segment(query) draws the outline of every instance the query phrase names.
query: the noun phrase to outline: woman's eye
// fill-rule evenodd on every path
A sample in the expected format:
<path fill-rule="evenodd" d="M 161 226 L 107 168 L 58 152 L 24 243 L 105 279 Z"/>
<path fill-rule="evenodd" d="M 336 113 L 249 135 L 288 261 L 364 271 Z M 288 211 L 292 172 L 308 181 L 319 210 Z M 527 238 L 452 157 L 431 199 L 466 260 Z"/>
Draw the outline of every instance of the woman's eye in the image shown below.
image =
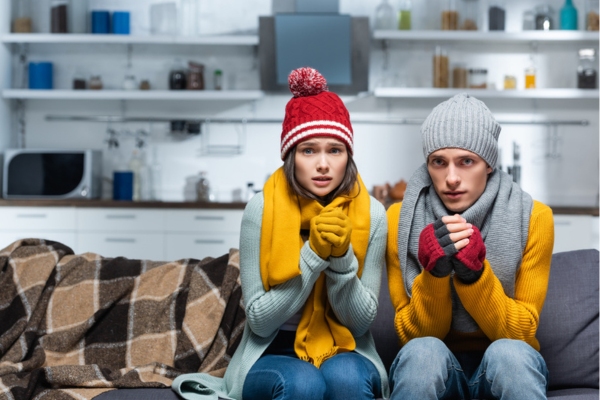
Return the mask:
<path fill-rule="evenodd" d="M 332 148 L 331 151 L 331 153 L 336 154 L 337 154 L 341 153 L 341 149 L 337 148 Z"/>
<path fill-rule="evenodd" d="M 305 148 L 301 150 L 302 154 L 307 154 L 305 155 L 312 154 L 313 150 L 310 148 Z"/>

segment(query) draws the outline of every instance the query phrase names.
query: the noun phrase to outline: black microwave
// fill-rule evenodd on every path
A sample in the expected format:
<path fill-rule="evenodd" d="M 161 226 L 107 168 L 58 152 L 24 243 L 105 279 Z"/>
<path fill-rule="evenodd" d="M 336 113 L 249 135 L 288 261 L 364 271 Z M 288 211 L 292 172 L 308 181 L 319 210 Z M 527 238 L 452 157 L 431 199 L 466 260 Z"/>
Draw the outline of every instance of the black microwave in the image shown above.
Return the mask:
<path fill-rule="evenodd" d="M 4 154 L 2 177 L 2 196 L 7 199 L 89 199 L 101 197 L 102 177 L 102 152 L 98 150 L 46 150 L 24 149 L 7 149 Z"/>

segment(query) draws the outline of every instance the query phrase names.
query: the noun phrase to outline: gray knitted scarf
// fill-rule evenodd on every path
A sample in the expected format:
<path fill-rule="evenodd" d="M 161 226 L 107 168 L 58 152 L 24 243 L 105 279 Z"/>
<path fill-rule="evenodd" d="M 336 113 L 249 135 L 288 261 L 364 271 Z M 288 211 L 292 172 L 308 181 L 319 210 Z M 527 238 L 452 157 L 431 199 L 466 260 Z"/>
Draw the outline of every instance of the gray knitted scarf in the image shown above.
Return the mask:
<path fill-rule="evenodd" d="M 531 196 L 514 183 L 508 174 L 495 169 L 489 176 L 485 191 L 474 204 L 461 214 L 467 221 L 479 228 L 486 246 L 486 258 L 489 262 L 495 275 L 500 281 L 507 296 L 514 297 L 515 279 L 522 257 L 528 236 L 529 223 L 533 202 Z M 400 262 L 406 293 L 411 297 L 414 279 L 423 269 L 418 260 L 418 245 L 420 232 L 428 225 L 444 215 L 451 215 L 435 191 L 425 163 L 413 175 L 408 183 L 401 209 L 398 236 L 398 246 Z M 465 309 L 452 286 L 453 315 L 452 328 L 464 332 L 474 332 L 479 327 Z"/>

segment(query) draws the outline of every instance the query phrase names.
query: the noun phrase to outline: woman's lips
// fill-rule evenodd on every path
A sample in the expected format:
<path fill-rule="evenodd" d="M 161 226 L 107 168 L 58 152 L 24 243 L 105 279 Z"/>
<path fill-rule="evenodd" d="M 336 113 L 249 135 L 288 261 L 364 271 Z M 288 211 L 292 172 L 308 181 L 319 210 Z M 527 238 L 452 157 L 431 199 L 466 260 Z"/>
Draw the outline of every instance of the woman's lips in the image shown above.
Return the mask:
<path fill-rule="evenodd" d="M 331 180 L 331 178 L 327 177 L 315 177 L 317 178 L 313 178 L 312 180 L 315 185 L 319 187 L 324 187 L 328 185 Z"/>

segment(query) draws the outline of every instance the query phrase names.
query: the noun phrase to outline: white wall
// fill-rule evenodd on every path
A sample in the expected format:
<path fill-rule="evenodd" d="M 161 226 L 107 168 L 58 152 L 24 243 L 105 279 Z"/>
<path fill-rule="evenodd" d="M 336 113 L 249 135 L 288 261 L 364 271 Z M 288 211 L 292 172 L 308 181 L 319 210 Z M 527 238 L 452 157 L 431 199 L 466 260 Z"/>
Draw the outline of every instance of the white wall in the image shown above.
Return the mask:
<path fill-rule="evenodd" d="M 558 152 L 550 155 L 552 133 L 545 127 L 528 125 L 505 125 L 500 137 L 503 165 L 510 165 L 512 142 L 518 142 L 522 152 L 522 186 L 536 198 L 553 205 L 598 206 L 598 103 L 581 101 L 489 100 L 487 104 L 500 120 L 562 119 L 590 121 L 588 126 L 561 126 L 557 128 Z M 221 202 L 231 200 L 233 190 L 244 188 L 248 181 L 260 188 L 268 174 L 282 164 L 279 158 L 280 124 L 214 125 L 200 136 L 170 135 L 166 123 L 150 124 L 112 124 L 110 128 L 133 131 L 141 127 L 151 132 L 149 155 L 156 154 L 161 170 L 161 197 L 165 200 L 182 200 L 186 198 L 186 184 L 201 170 L 207 170 Z M 112 102 L 27 101 L 27 148 L 92 148 L 105 149 L 107 123 L 46 122 L 47 115 L 136 115 L 176 117 L 228 116 L 282 119 L 287 96 L 269 96 L 253 104 L 209 104 L 197 102 Z M 251 47 L 224 48 L 183 46 L 162 47 L 135 45 L 131 60 L 131 71 L 139 78 L 150 79 L 154 88 L 166 88 L 169 69 L 176 58 L 206 63 L 207 88 L 213 87 L 210 77 L 214 69 L 221 68 L 225 71 L 225 88 L 259 89 L 258 63 Z M 367 187 L 408 178 L 422 160 L 418 125 L 373 125 L 354 123 L 356 160 Z M 47 59 L 56 63 L 55 87 L 68 88 L 75 72 L 102 74 L 106 88 L 118 88 L 127 70 L 127 49 L 121 45 L 99 45 L 90 50 L 83 45 L 55 46 L 30 45 L 31 59 Z M 431 85 L 431 58 L 434 46 L 408 43 L 394 43 L 391 48 L 389 69 L 383 70 L 383 53 L 374 41 L 372 54 L 370 85 L 372 89 L 379 85 L 405 83 L 409 86 L 427 87 Z M 516 75 L 521 87 L 524 68 L 529 64 L 529 44 L 500 45 L 491 50 L 482 45 L 457 44 L 448 48 L 450 61 L 463 60 L 470 66 L 488 67 L 490 81 L 501 87 L 504 74 Z M 199 26 L 202 33 L 256 30 L 258 16 L 270 13 L 270 0 L 230 0 L 225 2 L 201 1 Z M 346 98 L 353 120 L 411 117 L 423 120 L 438 100 L 386 100 L 370 98 Z M 574 87 L 577 50 L 546 44 L 538 49 L 538 87 Z M 155 0 L 90 0 L 90 4 L 112 8 L 140 10 L 132 20 L 132 30 L 147 35 L 147 7 Z M 439 0 L 413 1 L 414 29 L 437 29 L 440 13 L 429 11 L 436 8 Z M 507 30 L 520 30 L 522 11 L 538 3 L 533 1 L 507 0 Z M 355 15 L 372 15 L 380 0 L 340 0 L 340 12 Z M 206 143 L 242 144 L 243 154 L 225 156 L 203 154 Z M 134 140 L 125 137 L 121 150 L 127 158 Z M 580 11 L 580 24 L 583 24 L 583 0 L 574 0 Z M 0 148 L 5 148 L 10 139 L 0 134 Z M 564 1 L 554 0 L 550 2 L 557 11 Z M 7 118 L 5 102 L 4 109 L 0 108 L 0 119 Z M 485 0 L 480 0 L 483 16 L 487 7 Z M 0 61 L 7 51 L 4 47 L 0 52 Z"/>

